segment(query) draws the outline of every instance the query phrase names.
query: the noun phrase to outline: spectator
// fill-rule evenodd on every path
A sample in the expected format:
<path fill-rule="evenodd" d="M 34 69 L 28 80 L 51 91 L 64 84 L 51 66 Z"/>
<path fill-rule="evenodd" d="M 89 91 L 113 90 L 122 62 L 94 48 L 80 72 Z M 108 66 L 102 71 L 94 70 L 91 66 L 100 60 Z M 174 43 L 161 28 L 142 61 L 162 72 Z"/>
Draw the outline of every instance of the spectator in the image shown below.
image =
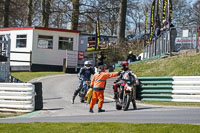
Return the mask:
<path fill-rule="evenodd" d="M 104 59 L 106 59 L 106 58 L 101 50 L 100 52 L 99 50 L 99 54 L 97 54 L 97 65 L 100 66 L 104 64 Z"/>
<path fill-rule="evenodd" d="M 129 63 L 136 61 L 136 56 L 132 53 L 134 52 L 130 51 L 128 56 L 127 57 L 126 61 Z"/>
<path fill-rule="evenodd" d="M 163 20 L 163 28 L 161 28 L 162 33 L 164 33 L 163 36 L 165 33 L 166 31 L 170 30 L 170 50 L 172 51 L 176 51 L 175 48 L 175 40 L 177 36 L 177 32 L 175 26 L 171 23 L 170 23 L 165 20 Z"/>
<path fill-rule="evenodd" d="M 154 24 L 154 26 L 155 38 L 157 38 L 160 34 L 160 30 L 161 30 L 159 26 L 156 24 Z"/>

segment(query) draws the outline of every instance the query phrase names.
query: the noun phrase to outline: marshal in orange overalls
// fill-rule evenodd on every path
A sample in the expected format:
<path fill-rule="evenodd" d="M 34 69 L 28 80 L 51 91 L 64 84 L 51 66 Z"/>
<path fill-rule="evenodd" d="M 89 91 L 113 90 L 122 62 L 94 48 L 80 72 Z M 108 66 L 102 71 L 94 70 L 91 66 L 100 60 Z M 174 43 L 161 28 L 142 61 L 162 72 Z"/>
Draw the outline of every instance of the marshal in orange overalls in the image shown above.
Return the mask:
<path fill-rule="evenodd" d="M 94 109 L 93 108 L 95 104 L 97 99 L 99 100 L 98 103 L 98 108 L 101 109 L 103 105 L 104 97 L 104 92 L 106 84 L 106 80 L 109 78 L 111 78 L 115 77 L 119 75 L 119 72 L 115 72 L 111 73 L 107 72 L 100 72 L 96 73 L 93 77 L 93 78 L 91 82 L 91 87 L 93 87 L 93 91 L 92 98 L 90 105 L 90 109 Z"/>

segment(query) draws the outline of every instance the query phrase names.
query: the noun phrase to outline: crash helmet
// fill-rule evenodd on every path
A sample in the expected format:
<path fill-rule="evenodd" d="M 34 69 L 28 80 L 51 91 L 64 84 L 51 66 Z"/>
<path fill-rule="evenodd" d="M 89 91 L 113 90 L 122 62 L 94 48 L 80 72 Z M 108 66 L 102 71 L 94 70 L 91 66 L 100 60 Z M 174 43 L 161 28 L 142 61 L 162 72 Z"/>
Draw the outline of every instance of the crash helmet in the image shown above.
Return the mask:
<path fill-rule="evenodd" d="M 133 54 L 133 51 L 129 51 L 129 54 Z"/>
<path fill-rule="evenodd" d="M 85 61 L 84 64 L 84 65 L 88 70 L 92 65 L 93 64 L 89 61 Z"/>
<path fill-rule="evenodd" d="M 122 70 L 127 70 L 129 67 L 129 63 L 125 61 L 124 60 L 121 64 L 122 68 Z"/>
<path fill-rule="evenodd" d="M 101 71 L 99 72 L 105 71 L 106 67 L 106 65 L 102 65 L 98 66 L 98 71 Z"/>

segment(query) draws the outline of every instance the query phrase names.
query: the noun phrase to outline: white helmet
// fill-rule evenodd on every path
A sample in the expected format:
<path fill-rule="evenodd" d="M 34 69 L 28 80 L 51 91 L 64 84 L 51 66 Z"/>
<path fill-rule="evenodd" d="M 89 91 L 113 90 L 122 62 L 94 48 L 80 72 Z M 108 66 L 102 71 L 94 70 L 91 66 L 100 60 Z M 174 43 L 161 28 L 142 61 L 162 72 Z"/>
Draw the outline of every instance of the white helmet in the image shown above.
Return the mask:
<path fill-rule="evenodd" d="M 85 61 L 84 64 L 85 67 L 89 69 L 91 66 L 92 65 L 90 61 Z"/>

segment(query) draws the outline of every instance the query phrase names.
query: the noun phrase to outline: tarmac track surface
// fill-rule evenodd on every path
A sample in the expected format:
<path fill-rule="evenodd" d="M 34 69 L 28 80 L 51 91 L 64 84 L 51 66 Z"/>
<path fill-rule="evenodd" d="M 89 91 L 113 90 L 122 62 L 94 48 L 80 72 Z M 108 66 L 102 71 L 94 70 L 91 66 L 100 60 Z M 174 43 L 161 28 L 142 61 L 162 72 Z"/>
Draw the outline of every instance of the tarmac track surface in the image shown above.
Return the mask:
<path fill-rule="evenodd" d="M 12 118 L 0 119 L 0 123 L 17 123 L 40 122 L 120 122 L 143 123 L 168 123 L 191 124 L 200 124 L 200 108 L 182 107 L 174 107 L 154 106 L 141 104 L 137 104 L 138 110 L 134 110 L 131 103 L 128 111 L 116 110 L 115 107 L 115 103 L 113 99 L 112 100 L 113 95 L 112 84 L 115 79 L 108 79 L 107 86 L 105 92 L 105 99 L 103 107 L 107 112 L 99 113 L 97 111 L 97 103 L 94 108 L 94 113 L 89 113 L 89 106 L 84 103 L 80 103 L 78 95 L 76 98 L 75 104 L 71 104 L 71 99 L 74 91 L 77 87 L 78 83 L 78 79 L 76 74 L 65 74 L 63 75 L 52 76 L 40 78 L 36 80 L 42 82 L 43 88 L 43 98 L 44 106 L 43 110 L 38 111 L 25 115 L 18 117 Z"/>

